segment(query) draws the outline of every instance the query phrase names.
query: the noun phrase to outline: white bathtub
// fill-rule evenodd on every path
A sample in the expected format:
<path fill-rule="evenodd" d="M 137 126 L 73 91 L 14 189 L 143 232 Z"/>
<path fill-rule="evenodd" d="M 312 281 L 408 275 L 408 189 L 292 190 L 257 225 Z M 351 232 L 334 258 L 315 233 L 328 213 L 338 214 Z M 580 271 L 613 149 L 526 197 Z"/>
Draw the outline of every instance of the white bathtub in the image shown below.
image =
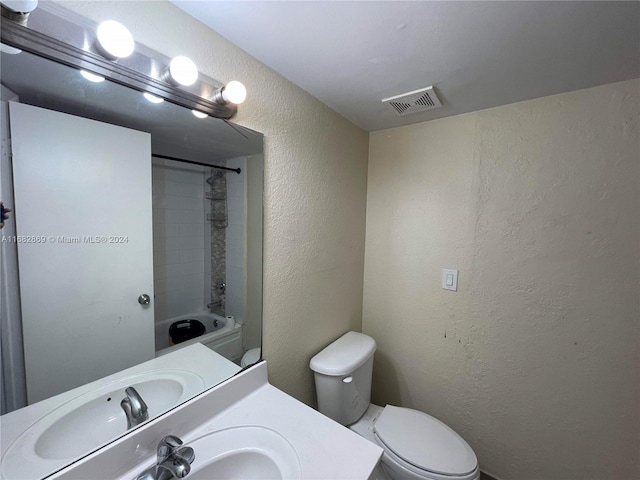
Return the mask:
<path fill-rule="evenodd" d="M 227 321 L 224 317 L 205 311 L 201 311 L 195 313 L 179 316 L 162 321 L 155 324 L 155 335 L 156 357 L 163 355 L 192 344 L 199 342 L 235 363 L 239 363 L 243 354 L 242 343 L 242 329 L 240 325 L 227 325 Z M 169 345 L 169 328 L 172 323 L 187 319 L 194 319 L 203 323 L 205 327 L 205 334 L 195 338 L 178 344 L 173 346 Z"/>

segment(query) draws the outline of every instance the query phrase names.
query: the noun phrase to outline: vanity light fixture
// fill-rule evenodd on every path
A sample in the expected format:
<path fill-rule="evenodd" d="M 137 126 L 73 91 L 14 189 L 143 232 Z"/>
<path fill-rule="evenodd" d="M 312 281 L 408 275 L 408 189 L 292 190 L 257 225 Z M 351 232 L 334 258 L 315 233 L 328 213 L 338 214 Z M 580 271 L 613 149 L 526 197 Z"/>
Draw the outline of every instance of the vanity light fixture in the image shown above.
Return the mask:
<path fill-rule="evenodd" d="M 88 72 L 84 70 L 80 70 L 80 74 L 87 80 L 94 83 L 99 83 L 104 81 L 105 77 Z"/>
<path fill-rule="evenodd" d="M 244 102 L 246 98 L 246 88 L 241 82 L 233 80 L 231 81 L 225 86 L 220 87 L 215 93 L 212 100 L 218 104 L 225 105 L 229 103 L 240 104 Z"/>
<path fill-rule="evenodd" d="M 171 61 L 166 71 L 163 79 L 176 86 L 189 86 L 194 84 L 198 78 L 198 71 L 194 62 L 185 56 L 176 56 Z"/>
<path fill-rule="evenodd" d="M 192 109 L 192 113 L 196 118 L 203 119 L 209 116 L 205 113 L 194 109 L 193 111 Z"/>
<path fill-rule="evenodd" d="M 100 25 L 68 20 L 57 9 L 34 0 L 0 0 L 1 14 L 0 43 L 2 52 L 20 53 L 9 46 L 21 49 L 27 45 L 30 52 L 48 58 L 56 51 L 56 57 L 65 58 L 65 63 L 83 73 L 84 78 L 96 82 L 109 78 L 130 86 L 141 93 L 148 92 L 152 95 L 189 109 L 195 109 L 213 118 L 229 120 L 237 113 L 239 104 L 246 98 L 246 89 L 237 81 L 225 85 L 200 73 L 194 62 L 185 56 L 177 56 L 169 62 L 164 55 L 146 49 L 142 52 L 129 31 L 122 25 L 110 19 Z M 36 12 L 37 24 L 25 29 L 28 12 L 40 7 L 42 15 Z M 61 32 L 68 32 L 64 41 L 53 41 Z M 49 25 L 49 17 L 56 17 L 61 26 Z M 157 100 L 147 95 L 146 99 L 151 102 Z"/>
<path fill-rule="evenodd" d="M 162 103 L 164 100 L 163 98 L 156 96 L 147 92 L 143 93 L 144 98 L 150 102 L 156 104 Z"/>
<path fill-rule="evenodd" d="M 120 58 L 124 58 L 130 56 L 133 52 L 135 47 L 135 43 L 132 35 L 126 27 L 120 23 L 113 20 L 108 20 L 100 23 L 96 31 L 97 37 L 96 48 L 101 55 L 109 60 L 114 61 Z"/>

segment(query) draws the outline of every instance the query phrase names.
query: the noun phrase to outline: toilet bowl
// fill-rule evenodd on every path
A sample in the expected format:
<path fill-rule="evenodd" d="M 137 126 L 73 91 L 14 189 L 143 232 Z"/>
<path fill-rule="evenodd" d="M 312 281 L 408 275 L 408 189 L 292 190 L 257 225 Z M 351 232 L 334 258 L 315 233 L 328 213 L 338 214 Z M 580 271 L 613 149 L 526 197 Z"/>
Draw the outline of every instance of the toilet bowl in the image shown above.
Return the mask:
<path fill-rule="evenodd" d="M 261 348 L 257 347 L 249 350 L 242 356 L 240 364 L 242 368 L 252 365 L 256 363 L 260 360 L 261 352 Z"/>
<path fill-rule="evenodd" d="M 384 451 L 381 462 L 373 477 L 379 480 L 479 480 L 480 474 L 477 459 L 471 447 L 452 429 L 435 418 L 417 410 L 389 405 L 382 407 L 370 403 L 371 377 L 376 344 L 372 338 L 356 332 L 348 332 L 312 358 L 310 366 L 314 372 L 319 411 L 349 428 L 356 433 L 381 447 Z"/>

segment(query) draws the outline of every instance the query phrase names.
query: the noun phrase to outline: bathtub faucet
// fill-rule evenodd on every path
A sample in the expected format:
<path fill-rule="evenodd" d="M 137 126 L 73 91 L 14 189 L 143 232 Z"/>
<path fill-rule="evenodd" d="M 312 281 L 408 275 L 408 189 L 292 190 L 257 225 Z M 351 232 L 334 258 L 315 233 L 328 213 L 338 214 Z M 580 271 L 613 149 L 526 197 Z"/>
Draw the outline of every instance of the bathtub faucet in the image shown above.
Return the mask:
<path fill-rule="evenodd" d="M 149 418 L 148 409 L 146 404 L 134 387 L 129 387 L 125 389 L 126 397 L 122 400 L 120 404 L 125 413 L 127 420 L 127 430 L 142 423 Z"/>
<path fill-rule="evenodd" d="M 220 295 L 224 295 L 226 291 L 226 285 L 225 281 L 221 278 L 218 278 L 215 285 L 216 292 Z"/>

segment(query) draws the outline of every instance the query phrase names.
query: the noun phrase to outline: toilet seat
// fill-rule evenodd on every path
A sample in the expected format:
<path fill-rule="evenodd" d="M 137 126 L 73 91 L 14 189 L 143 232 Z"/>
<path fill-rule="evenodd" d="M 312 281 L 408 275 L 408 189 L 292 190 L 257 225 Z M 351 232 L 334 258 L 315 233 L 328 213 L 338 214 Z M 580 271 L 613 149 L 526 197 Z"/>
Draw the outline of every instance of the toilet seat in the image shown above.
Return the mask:
<path fill-rule="evenodd" d="M 426 478 L 444 476 L 451 478 L 474 478 L 477 474 L 477 459 L 471 447 L 454 431 L 442 422 L 420 411 L 387 405 L 374 424 L 374 436 L 376 440 L 384 449 L 386 455 L 401 467 L 418 475 Z"/>

